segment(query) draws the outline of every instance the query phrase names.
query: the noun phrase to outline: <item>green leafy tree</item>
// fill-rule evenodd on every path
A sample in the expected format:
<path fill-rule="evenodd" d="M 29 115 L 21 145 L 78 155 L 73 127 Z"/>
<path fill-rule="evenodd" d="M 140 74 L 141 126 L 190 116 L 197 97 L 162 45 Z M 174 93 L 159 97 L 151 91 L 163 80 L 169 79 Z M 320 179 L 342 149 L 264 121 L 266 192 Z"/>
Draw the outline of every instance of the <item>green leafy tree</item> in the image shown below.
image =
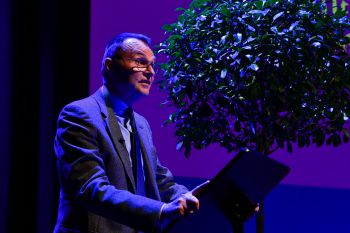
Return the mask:
<path fill-rule="evenodd" d="M 201 149 L 213 143 L 218 143 L 230 152 L 246 148 L 258 151 L 267 155 L 280 147 L 292 153 L 293 145 L 304 147 L 314 143 L 318 146 L 329 144 L 337 146 L 344 142 L 348 142 L 349 138 L 346 122 L 350 114 L 350 58 L 344 47 L 349 45 L 350 39 L 344 35 L 350 30 L 349 20 L 344 10 L 339 9 L 332 15 L 327 14 L 325 4 L 320 1 L 296 0 L 253 0 L 249 1 L 219 0 L 194 0 L 188 9 L 178 9 L 182 12 L 177 21 L 163 27 L 169 36 L 160 46 L 159 52 L 167 55 L 169 61 L 160 65 L 164 72 L 160 87 L 168 94 L 168 100 L 176 109 L 169 117 L 168 121 L 176 124 L 176 133 L 179 141 L 177 147 L 185 150 L 185 155 L 189 156 L 192 148 Z"/>

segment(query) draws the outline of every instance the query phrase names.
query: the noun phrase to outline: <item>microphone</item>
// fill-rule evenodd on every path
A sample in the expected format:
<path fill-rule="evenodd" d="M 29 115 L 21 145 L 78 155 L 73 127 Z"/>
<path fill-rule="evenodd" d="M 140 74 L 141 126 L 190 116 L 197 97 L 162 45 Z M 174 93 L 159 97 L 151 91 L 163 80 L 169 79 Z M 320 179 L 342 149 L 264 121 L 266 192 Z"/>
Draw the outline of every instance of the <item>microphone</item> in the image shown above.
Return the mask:
<path fill-rule="evenodd" d="M 121 139 L 120 137 L 118 141 L 120 142 L 118 143 L 123 143 L 121 144 L 125 143 L 125 141 L 123 137 Z"/>

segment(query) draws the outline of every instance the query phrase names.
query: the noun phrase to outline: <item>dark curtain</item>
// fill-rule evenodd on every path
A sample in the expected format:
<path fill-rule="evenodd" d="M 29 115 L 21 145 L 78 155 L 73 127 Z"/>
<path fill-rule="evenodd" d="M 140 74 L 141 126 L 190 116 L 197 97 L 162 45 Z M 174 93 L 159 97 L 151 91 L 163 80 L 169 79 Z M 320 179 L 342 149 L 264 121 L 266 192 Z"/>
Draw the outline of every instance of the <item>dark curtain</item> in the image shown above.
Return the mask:
<path fill-rule="evenodd" d="M 57 117 L 61 108 L 68 102 L 88 96 L 89 46 L 90 1 L 79 0 L 75 1 L 63 0 L 34 0 L 30 1 L 20 0 L 0 0 L 0 107 L 0 147 L 1 151 L 0 174 L 0 232 L 52 232 L 57 214 L 57 209 L 59 190 L 53 145 Z"/>

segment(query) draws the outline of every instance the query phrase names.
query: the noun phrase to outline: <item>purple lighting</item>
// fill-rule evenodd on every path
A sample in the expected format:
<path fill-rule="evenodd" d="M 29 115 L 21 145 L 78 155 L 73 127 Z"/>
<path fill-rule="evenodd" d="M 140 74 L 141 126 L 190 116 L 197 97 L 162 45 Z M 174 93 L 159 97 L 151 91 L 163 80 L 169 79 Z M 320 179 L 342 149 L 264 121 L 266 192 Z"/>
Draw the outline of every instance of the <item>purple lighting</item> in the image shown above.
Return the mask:
<path fill-rule="evenodd" d="M 90 69 L 90 92 L 93 93 L 101 84 L 100 68 L 105 45 L 113 36 L 124 31 L 142 33 L 152 38 L 154 45 L 165 39 L 164 31 L 160 28 L 165 24 L 174 22 L 178 14 L 175 9 L 179 7 L 187 7 L 190 0 L 176 0 L 124 1 L 102 0 L 91 2 L 91 26 Z M 172 125 L 161 127 L 172 111 L 169 107 L 159 107 L 165 99 L 165 94 L 160 92 L 157 86 L 154 86 L 151 95 L 143 100 L 136 106 L 136 110 L 148 119 L 153 131 L 153 136 L 161 162 L 171 170 L 175 176 L 181 176 L 207 178 L 213 177 L 232 157 L 235 153 L 231 155 L 227 154 L 226 150 L 216 145 L 201 151 L 194 151 L 189 159 L 185 158 L 183 152 L 176 151 L 177 139 L 174 134 L 174 129 Z M 282 183 L 289 184 L 350 189 L 350 174 L 349 170 L 350 164 L 350 144 L 346 144 L 339 147 L 324 146 L 320 148 L 312 145 L 308 148 L 298 149 L 296 145 L 292 154 L 279 150 L 273 153 L 272 157 L 291 166 L 291 172 Z M 346 1 L 332 1 L 339 5 Z"/>

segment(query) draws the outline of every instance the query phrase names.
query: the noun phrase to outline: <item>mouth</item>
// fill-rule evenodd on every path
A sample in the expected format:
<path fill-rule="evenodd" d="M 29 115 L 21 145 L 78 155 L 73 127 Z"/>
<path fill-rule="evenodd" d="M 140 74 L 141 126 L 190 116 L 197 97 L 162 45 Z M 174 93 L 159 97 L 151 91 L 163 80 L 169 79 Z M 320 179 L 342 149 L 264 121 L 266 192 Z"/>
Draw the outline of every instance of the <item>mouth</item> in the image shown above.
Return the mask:
<path fill-rule="evenodd" d="M 151 85 L 151 81 L 149 80 L 140 80 L 139 83 L 144 84 Z"/>

